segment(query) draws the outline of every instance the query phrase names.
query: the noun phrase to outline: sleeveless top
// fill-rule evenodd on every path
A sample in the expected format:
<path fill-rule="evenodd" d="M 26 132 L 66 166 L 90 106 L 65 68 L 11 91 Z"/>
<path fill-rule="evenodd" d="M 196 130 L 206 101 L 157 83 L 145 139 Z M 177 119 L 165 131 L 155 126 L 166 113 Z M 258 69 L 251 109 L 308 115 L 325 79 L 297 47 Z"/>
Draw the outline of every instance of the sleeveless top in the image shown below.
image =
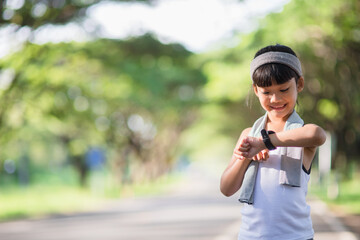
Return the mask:
<path fill-rule="evenodd" d="M 260 163 L 255 184 L 254 201 L 253 205 L 243 204 L 241 211 L 242 219 L 240 231 L 238 236 L 238 240 L 253 240 L 257 239 L 266 240 L 303 240 L 312 238 L 314 234 L 310 213 L 310 206 L 307 205 L 306 200 L 307 188 L 310 175 L 301 170 L 301 187 L 293 187 L 286 185 L 279 184 L 279 178 L 281 155 L 281 147 L 276 148 L 278 149 L 269 152 L 269 158 L 266 162 Z"/>
<path fill-rule="evenodd" d="M 304 149 L 300 147 L 282 147 L 280 152 L 281 156 L 280 172 L 279 179 L 279 184 L 283 184 L 298 187 L 300 187 L 301 181 L 301 172 L 303 157 L 303 153 Z M 253 204 L 254 198 L 254 192 L 256 177 L 258 170 L 259 166 L 259 162 L 255 161 L 251 161 L 244 175 L 243 182 L 239 191 L 239 201 L 243 203 Z M 286 121 L 284 128 L 284 131 L 302 127 L 304 124 L 304 122 L 296 112 L 294 109 L 292 113 Z M 266 112 L 263 116 L 256 120 L 251 129 L 249 136 L 257 137 L 261 137 L 261 130 L 265 128 L 268 117 Z"/>

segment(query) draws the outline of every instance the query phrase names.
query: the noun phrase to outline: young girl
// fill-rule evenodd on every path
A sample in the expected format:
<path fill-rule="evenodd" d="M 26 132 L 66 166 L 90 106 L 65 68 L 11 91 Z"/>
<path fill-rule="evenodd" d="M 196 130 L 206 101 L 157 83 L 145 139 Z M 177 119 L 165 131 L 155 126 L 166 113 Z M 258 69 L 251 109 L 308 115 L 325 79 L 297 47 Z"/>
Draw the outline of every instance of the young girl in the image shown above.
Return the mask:
<path fill-rule="evenodd" d="M 266 113 L 254 123 L 253 127 L 245 129 L 241 134 L 235 148 L 232 158 L 221 179 L 220 190 L 226 196 L 231 196 L 240 189 L 240 196 L 239 201 L 244 203 L 241 209 L 242 219 L 238 240 L 253 240 L 257 239 L 272 240 L 305 240 L 313 238 L 314 233 L 310 216 L 310 208 L 306 203 L 307 188 L 311 166 L 317 147 L 323 144 L 326 139 L 325 130 L 314 124 L 304 124 L 294 109 L 297 102 L 297 95 L 304 89 L 304 79 L 302 75 L 300 62 L 293 50 L 283 45 L 272 45 L 261 49 L 257 52 L 250 66 L 251 77 L 253 81 L 253 89 Z"/>

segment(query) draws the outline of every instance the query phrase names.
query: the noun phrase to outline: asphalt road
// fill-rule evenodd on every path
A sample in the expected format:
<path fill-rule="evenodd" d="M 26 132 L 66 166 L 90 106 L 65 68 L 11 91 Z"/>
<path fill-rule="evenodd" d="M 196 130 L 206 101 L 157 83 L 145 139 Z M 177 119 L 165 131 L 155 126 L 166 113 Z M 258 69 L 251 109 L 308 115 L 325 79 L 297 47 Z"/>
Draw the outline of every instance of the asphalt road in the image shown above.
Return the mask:
<path fill-rule="evenodd" d="M 67 215 L 52 216 L 47 218 L 6 222 L 0 224 L 0 240 L 116 240 L 216 240 L 235 240 L 240 223 L 240 206 L 235 197 L 229 198 L 223 197 L 218 190 L 218 179 L 207 173 L 199 171 L 196 168 L 189 172 L 188 180 L 174 187 L 170 193 L 162 196 L 120 200 L 111 202 L 100 210 L 90 212 Z M 316 232 L 315 240 L 356 240 L 357 238 L 342 225 L 339 221 L 326 207 L 321 201 L 311 200 L 314 228 Z"/>

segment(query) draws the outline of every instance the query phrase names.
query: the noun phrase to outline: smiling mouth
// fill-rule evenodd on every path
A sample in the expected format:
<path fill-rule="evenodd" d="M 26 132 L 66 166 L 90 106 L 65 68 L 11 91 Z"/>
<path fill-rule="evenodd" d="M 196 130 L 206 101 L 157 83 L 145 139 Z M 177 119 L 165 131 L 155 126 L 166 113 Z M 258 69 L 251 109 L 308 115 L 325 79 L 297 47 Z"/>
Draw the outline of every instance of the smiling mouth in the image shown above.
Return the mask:
<path fill-rule="evenodd" d="M 286 104 L 279 106 L 271 106 L 271 108 L 277 111 L 282 110 L 286 107 Z"/>

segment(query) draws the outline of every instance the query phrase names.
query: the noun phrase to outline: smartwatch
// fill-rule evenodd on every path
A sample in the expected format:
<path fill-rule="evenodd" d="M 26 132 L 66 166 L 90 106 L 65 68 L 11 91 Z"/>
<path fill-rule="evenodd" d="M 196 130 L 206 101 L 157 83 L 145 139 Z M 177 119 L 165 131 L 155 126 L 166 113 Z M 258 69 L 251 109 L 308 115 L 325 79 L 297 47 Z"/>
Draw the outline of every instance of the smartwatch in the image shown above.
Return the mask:
<path fill-rule="evenodd" d="M 272 131 L 267 131 L 264 129 L 262 129 L 261 132 L 262 138 L 265 145 L 267 149 L 271 150 L 275 150 L 276 148 L 271 142 L 269 135 L 270 134 L 276 133 Z"/>

